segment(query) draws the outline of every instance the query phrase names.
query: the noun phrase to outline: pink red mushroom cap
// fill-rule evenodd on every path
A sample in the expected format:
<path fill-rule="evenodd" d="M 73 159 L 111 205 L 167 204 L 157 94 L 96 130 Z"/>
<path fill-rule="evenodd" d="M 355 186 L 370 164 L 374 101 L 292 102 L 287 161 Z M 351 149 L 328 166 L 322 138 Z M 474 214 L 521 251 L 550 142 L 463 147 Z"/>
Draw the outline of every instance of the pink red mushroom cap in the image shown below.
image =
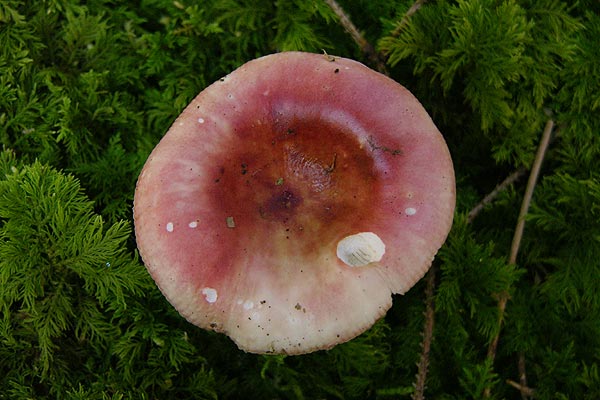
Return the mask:
<path fill-rule="evenodd" d="M 289 51 L 252 60 L 204 90 L 188 105 L 150 155 L 140 175 L 134 201 L 136 242 L 146 267 L 165 296 L 181 315 L 197 326 L 227 334 L 242 349 L 249 352 L 299 354 L 332 347 L 364 332 L 391 307 L 393 293 L 405 293 L 425 274 L 451 228 L 455 201 L 455 182 L 451 158 L 443 137 L 417 99 L 405 87 L 357 62 L 344 58 Z"/>

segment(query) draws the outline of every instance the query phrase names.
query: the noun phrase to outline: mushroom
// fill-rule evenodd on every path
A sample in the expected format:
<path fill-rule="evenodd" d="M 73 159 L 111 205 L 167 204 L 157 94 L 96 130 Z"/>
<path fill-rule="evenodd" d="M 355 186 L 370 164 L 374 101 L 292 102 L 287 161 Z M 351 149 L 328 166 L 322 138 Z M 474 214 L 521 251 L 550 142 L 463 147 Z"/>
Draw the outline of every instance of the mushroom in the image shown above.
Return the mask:
<path fill-rule="evenodd" d="M 243 350 L 255 353 L 300 354 L 333 347 L 364 332 L 392 306 L 392 294 L 404 294 L 426 273 L 451 228 L 455 199 L 455 183 L 452 163 L 446 143 L 419 101 L 403 86 L 355 61 L 344 58 L 297 52 L 286 52 L 262 57 L 247 63 L 202 91 L 183 111 L 149 157 L 139 177 L 133 204 L 137 245 L 147 269 L 166 298 L 191 324 L 227 334 Z"/>

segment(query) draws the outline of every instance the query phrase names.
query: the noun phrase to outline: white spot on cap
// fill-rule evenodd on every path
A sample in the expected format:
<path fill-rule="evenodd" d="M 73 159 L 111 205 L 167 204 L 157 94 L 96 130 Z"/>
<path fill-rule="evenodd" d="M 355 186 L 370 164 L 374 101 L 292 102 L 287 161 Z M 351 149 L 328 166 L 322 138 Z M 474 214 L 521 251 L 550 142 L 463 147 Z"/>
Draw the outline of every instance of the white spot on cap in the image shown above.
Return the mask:
<path fill-rule="evenodd" d="M 405 209 L 405 214 L 408 216 L 416 215 L 417 211 L 416 209 L 412 207 L 409 207 Z"/>
<path fill-rule="evenodd" d="M 206 287 L 201 290 L 201 293 L 204 295 L 205 299 L 208 303 L 212 303 L 216 302 L 218 297 L 216 289 L 207 287 Z"/>
<path fill-rule="evenodd" d="M 193 221 L 191 222 L 187 225 L 191 228 L 196 228 L 198 226 L 198 222 L 197 221 Z"/>
<path fill-rule="evenodd" d="M 199 117 L 198 120 L 197 119 L 198 123 L 202 124 L 206 121 L 204 119 L 200 117 L 200 119 Z"/>
<path fill-rule="evenodd" d="M 166 225 L 166 230 L 169 232 L 173 232 L 174 228 L 174 224 L 172 222 L 168 222 Z"/>
<path fill-rule="evenodd" d="M 226 224 L 228 228 L 235 228 L 235 222 L 233 217 L 231 216 L 230 216 L 226 218 Z"/>
<path fill-rule="evenodd" d="M 385 245 L 381 239 L 375 233 L 369 232 L 363 232 L 356 234 L 347 236 L 338 242 L 337 249 L 337 257 L 342 261 L 349 266 L 354 267 L 364 266 L 370 263 L 380 261 L 385 253 Z"/>
<path fill-rule="evenodd" d="M 254 303 L 251 301 L 248 300 L 243 303 L 243 307 L 245 310 L 249 310 L 253 308 L 254 307 Z"/>

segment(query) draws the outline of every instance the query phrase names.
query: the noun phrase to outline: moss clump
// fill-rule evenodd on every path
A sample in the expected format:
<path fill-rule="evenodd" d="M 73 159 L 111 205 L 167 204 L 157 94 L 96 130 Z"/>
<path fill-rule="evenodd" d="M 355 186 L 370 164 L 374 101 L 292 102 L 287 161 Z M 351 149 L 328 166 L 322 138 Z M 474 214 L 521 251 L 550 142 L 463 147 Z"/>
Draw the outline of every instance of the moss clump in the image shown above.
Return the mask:
<path fill-rule="evenodd" d="M 186 104 L 207 85 L 254 57 L 282 50 L 322 51 L 369 62 L 325 1 L 208 0 L 203 2 L 160 0 L 126 1 L 5 0 L 0 3 L 0 234 L 0 399 L 287 398 L 407 398 L 413 394 L 423 330 L 424 282 L 395 300 L 391 312 L 364 335 L 333 350 L 297 357 L 247 355 L 237 350 L 226 337 L 189 326 L 164 300 L 137 257 L 131 227 L 131 203 L 137 175 L 148 154 Z M 458 206 L 455 227 L 436 261 L 435 320 L 425 395 L 432 398 L 480 398 L 488 392 L 495 398 L 521 398 L 520 392 L 505 381 L 519 381 L 520 361 L 524 361 L 528 387 L 534 389 L 536 398 L 600 398 L 600 314 L 600 138 L 600 6 L 597 1 L 525 0 L 441 0 L 425 3 L 408 19 L 403 18 L 414 2 L 407 0 L 340 1 L 347 14 L 385 61 L 391 77 L 408 87 L 425 105 L 450 145 L 458 180 Z M 508 252 L 526 182 L 511 184 L 470 224 L 464 216 L 511 171 L 531 167 L 544 125 L 550 117 L 557 125 L 534 195 L 517 264 L 508 263 Z M 497 301 L 501 293 L 511 294 L 499 331 Z M 500 333 L 500 341 L 493 364 L 485 354 L 489 344 Z"/>

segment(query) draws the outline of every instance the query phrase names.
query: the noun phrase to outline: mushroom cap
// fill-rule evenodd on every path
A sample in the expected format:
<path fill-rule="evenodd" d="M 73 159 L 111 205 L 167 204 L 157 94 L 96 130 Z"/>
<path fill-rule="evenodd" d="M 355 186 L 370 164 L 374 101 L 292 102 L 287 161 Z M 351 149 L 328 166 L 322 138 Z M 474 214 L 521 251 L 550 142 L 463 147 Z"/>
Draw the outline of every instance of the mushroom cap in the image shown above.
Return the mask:
<path fill-rule="evenodd" d="M 404 293 L 424 275 L 451 228 L 455 203 L 455 183 L 452 163 L 446 143 L 419 101 L 403 86 L 355 61 L 339 57 L 287 51 L 252 60 L 205 89 L 183 111 L 149 157 L 139 177 L 134 200 L 134 214 L 137 245 L 147 269 L 169 302 L 190 322 L 198 326 L 227 334 L 243 350 L 255 353 L 299 354 L 332 347 L 364 332 L 392 306 L 392 293 Z"/>

